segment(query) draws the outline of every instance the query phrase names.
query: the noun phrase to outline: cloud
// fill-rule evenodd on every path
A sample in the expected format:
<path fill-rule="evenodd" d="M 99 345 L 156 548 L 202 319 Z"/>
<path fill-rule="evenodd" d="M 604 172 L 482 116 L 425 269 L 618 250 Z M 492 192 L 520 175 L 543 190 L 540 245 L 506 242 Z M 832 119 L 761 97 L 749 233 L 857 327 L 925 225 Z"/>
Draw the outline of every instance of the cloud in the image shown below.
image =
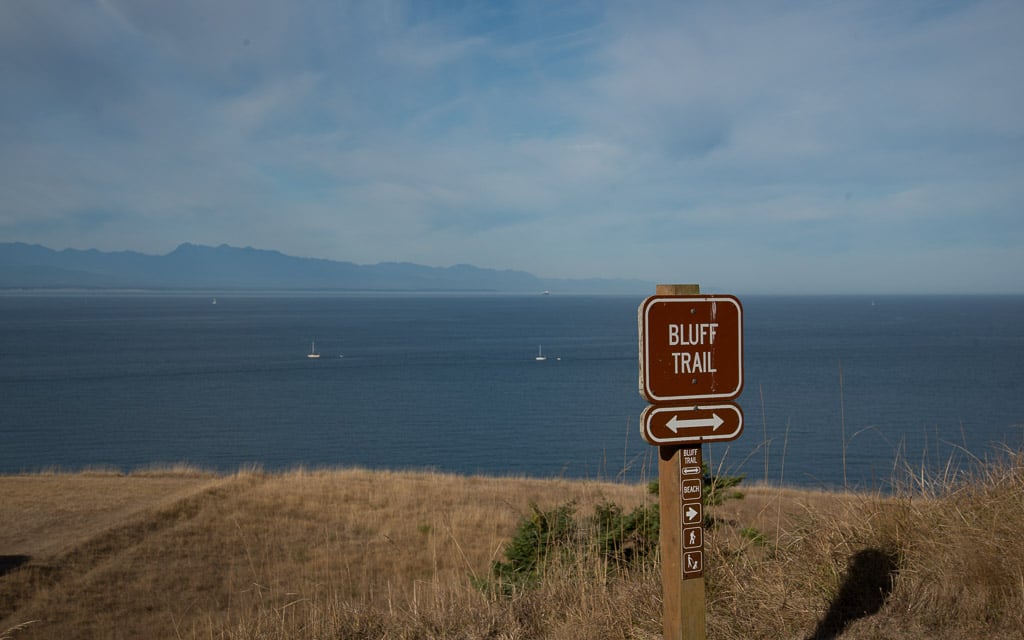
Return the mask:
<path fill-rule="evenodd" d="M 819 287 L 828 274 L 850 287 L 873 287 L 873 265 L 910 266 L 968 255 L 979 264 L 1023 262 L 1024 85 L 1015 81 L 1024 8 L 1014 2 L 915 3 L 699 2 L 466 4 L 309 2 L 303 3 L 97 1 L 0 4 L 0 130 L 0 236 L 54 245 L 166 251 L 182 241 L 252 245 L 303 255 L 367 262 L 395 260 L 527 269 L 546 276 L 621 276 L 660 280 L 682 268 L 698 271 L 740 286 L 775 270 L 798 287 Z M 965 270 L 986 283 L 999 276 L 978 265 Z M 82 212 L 111 212 L 83 226 Z"/>

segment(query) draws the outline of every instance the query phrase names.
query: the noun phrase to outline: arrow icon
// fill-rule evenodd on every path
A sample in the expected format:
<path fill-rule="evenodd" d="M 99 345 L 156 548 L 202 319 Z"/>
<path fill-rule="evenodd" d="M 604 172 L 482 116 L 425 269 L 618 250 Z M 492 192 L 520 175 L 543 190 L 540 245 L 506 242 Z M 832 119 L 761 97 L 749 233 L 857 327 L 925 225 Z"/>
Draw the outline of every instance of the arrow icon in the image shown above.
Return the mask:
<path fill-rule="evenodd" d="M 685 512 L 686 520 L 691 521 L 695 520 L 701 513 L 695 509 L 690 505 Z"/>
<path fill-rule="evenodd" d="M 717 413 L 712 413 L 711 418 L 702 418 L 680 419 L 678 415 L 674 415 L 666 422 L 666 427 L 671 430 L 677 436 L 680 430 L 698 428 L 704 428 L 711 427 L 713 432 L 725 422 Z"/>

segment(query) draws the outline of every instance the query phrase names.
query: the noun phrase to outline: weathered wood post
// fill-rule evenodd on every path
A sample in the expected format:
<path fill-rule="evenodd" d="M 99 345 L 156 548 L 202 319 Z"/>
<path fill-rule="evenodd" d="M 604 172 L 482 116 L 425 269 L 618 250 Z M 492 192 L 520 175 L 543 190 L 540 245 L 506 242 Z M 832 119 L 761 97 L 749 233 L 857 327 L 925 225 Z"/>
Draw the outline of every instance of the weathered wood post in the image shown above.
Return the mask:
<path fill-rule="evenodd" d="M 660 547 L 662 567 L 664 610 L 663 615 L 663 630 L 665 640 L 706 640 L 705 602 L 705 584 L 702 571 L 699 578 L 685 579 L 683 571 L 682 531 L 683 527 L 682 462 L 682 445 L 659 446 Z M 700 295 L 700 287 L 696 284 L 683 285 L 656 285 L 656 295 Z M 703 446 L 698 444 L 695 448 L 700 453 Z"/>

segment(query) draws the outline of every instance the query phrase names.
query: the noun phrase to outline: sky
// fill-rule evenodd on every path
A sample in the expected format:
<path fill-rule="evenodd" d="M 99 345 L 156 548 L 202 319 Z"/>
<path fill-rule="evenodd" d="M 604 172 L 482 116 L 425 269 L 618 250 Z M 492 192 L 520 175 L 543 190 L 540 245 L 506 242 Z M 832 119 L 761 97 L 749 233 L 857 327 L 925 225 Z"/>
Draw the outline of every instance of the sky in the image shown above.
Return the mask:
<path fill-rule="evenodd" d="M 389 261 L 523 270 L 548 278 L 632 278 L 661 283 L 697 283 L 715 293 L 1024 293 L 1024 1 L 614 1 L 505 2 L 202 0 L 4 0 L 0 3 L 0 241 L 164 255 L 183 242 L 274 249 L 290 255 L 372 264 Z"/>

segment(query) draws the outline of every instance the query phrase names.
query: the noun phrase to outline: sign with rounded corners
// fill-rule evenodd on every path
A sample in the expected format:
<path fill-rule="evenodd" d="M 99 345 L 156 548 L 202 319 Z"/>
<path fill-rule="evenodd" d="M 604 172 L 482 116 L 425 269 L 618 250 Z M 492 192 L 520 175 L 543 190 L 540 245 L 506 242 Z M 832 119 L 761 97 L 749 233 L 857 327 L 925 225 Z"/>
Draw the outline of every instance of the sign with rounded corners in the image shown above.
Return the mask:
<path fill-rule="evenodd" d="M 743 386 L 743 350 L 742 305 L 734 295 L 690 295 L 686 296 L 653 296 L 646 299 L 637 310 L 640 345 L 640 366 L 639 389 L 642 396 L 652 404 L 714 400 L 732 400 L 741 394 Z"/>
<path fill-rule="evenodd" d="M 709 442 L 723 442 L 735 440 L 743 433 L 743 412 L 737 404 L 725 404 L 675 407 L 671 406 L 648 406 L 641 415 L 641 432 L 645 441 L 652 445 L 661 446 Z"/>

